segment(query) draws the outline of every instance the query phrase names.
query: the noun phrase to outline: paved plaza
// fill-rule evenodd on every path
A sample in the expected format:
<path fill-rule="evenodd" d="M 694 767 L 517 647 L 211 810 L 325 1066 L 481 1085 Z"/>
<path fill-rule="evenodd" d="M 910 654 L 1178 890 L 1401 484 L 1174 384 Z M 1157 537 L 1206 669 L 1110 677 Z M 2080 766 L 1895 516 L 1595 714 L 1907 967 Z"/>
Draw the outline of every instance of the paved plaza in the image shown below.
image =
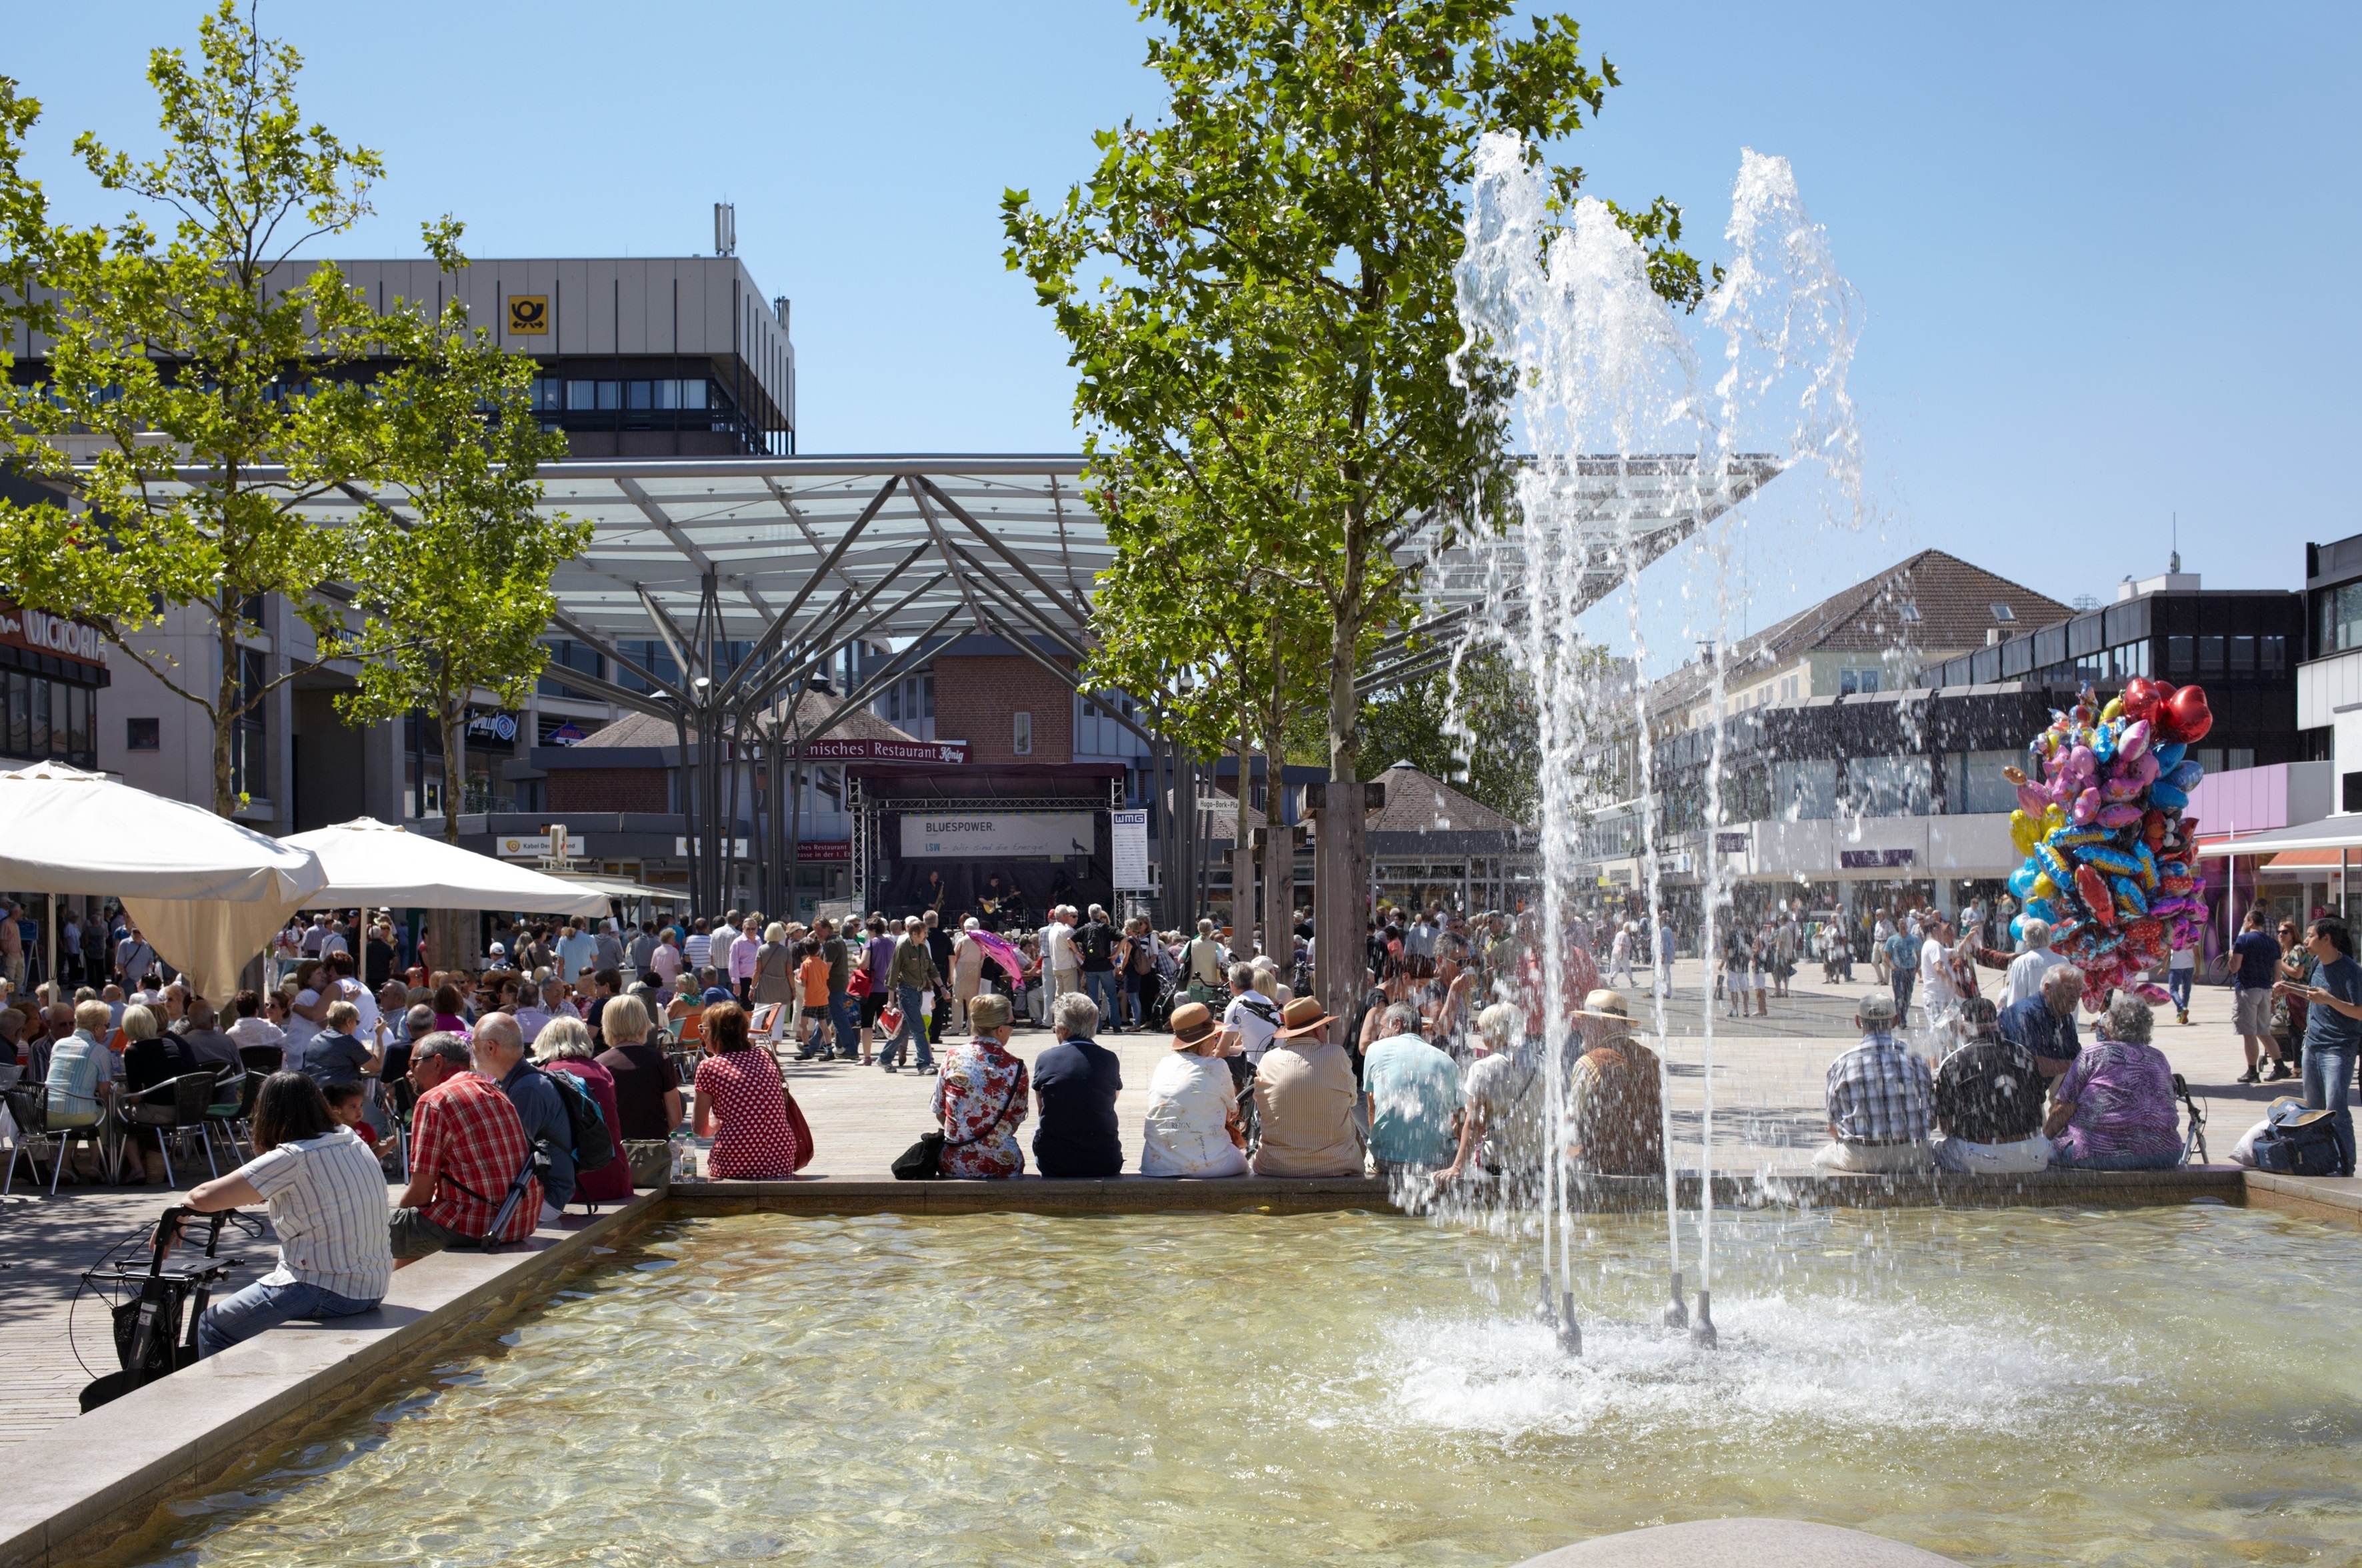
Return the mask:
<path fill-rule="evenodd" d="M 108 1247 L 147 1226 L 168 1200 L 164 1187 L 68 1187 L 28 1197 L 20 1177 L 17 1197 L 0 1209 L 0 1445 L 30 1440 L 74 1413 L 74 1396 L 87 1376 L 67 1341 L 67 1316 L 81 1274 Z M 1799 973 L 1788 999 L 1772 999 L 1769 1019 L 1729 1020 L 1713 1009 L 1716 1168 L 1749 1174 L 1796 1170 L 1822 1138 L 1822 1077 L 1830 1058 L 1852 1038 L 1850 1014 L 1869 978 L 1850 987 L 1824 987 L 1815 967 Z M 933 1123 L 929 1108 L 935 1078 L 852 1065 L 790 1063 L 788 1076 L 813 1129 L 817 1152 L 809 1177 L 875 1178 Z M 2202 988 L 2187 1029 L 2162 1019 L 2157 1042 L 2211 1108 L 2209 1135 L 2218 1162 L 2267 1101 L 2290 1086 L 2237 1086 L 2243 1061 L 2225 988 Z M 1699 966 L 1677 964 L 1667 1026 L 1679 1163 L 1695 1167 L 1705 1080 Z M 1169 1046 L 1164 1034 L 1108 1035 L 1122 1061 L 1125 1087 L 1117 1105 L 1128 1154 L 1136 1157 L 1150 1076 Z M 99 1373 L 114 1367 L 105 1316 L 87 1295 L 73 1317 L 82 1361 Z M 231 1286 L 259 1276 L 273 1249 L 250 1241 L 236 1250 L 255 1259 Z M 1011 1043 L 1017 1055 L 1029 1060 L 1051 1042 L 1047 1032 L 1027 1029 Z"/>

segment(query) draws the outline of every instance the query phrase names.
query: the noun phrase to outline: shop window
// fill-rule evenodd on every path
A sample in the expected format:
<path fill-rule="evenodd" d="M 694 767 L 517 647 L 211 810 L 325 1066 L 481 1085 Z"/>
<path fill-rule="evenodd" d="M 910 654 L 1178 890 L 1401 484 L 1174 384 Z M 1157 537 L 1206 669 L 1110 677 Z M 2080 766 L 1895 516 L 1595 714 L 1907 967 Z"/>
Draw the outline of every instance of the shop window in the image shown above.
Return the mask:
<path fill-rule="evenodd" d="M 1026 711 L 1018 711 L 1012 714 L 1012 753 L 1018 756 L 1031 756 L 1032 751 L 1032 714 Z"/>
<path fill-rule="evenodd" d="M 126 750 L 133 752 L 156 752 L 160 750 L 160 722 L 159 718 L 127 718 Z"/>

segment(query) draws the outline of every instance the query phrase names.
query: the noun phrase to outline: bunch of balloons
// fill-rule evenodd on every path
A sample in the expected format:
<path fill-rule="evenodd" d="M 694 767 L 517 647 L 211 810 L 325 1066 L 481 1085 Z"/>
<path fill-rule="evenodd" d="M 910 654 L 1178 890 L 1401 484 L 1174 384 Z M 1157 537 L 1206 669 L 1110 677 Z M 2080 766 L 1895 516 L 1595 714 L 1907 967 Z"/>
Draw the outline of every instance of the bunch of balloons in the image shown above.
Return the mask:
<path fill-rule="evenodd" d="M 2202 689 L 2135 678 L 2120 695 L 2102 704 L 2089 686 L 2029 744 L 2025 767 L 2006 768 L 2021 805 L 2011 818 L 2013 839 L 2026 859 L 2008 881 L 2024 910 L 2011 928 L 2015 936 L 2025 919 L 2039 918 L 2052 925 L 2052 949 L 2081 969 L 2086 980 L 2085 1005 L 2096 1012 L 2112 988 L 2129 988 L 2154 1003 L 2169 999 L 2160 982 L 2171 951 L 2197 944 L 2206 918 L 2190 860 L 2198 823 L 2183 812 L 2203 769 L 2186 749 L 2209 733 L 2213 721 Z"/>

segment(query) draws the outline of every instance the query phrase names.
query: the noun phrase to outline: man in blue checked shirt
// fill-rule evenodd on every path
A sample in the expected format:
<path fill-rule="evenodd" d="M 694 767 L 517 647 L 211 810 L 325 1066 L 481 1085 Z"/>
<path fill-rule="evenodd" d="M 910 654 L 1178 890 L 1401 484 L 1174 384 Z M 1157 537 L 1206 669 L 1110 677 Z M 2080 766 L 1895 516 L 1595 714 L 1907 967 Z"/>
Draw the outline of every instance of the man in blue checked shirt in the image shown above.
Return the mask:
<path fill-rule="evenodd" d="M 1867 1174 L 1932 1169 L 1933 1082 L 1926 1061 L 1893 1035 L 1898 1010 L 1893 999 L 1873 993 L 1862 999 L 1855 1021 L 1864 1036 L 1860 1043 L 1834 1061 L 1827 1077 L 1826 1101 L 1831 1143 L 1815 1154 L 1815 1164 L 1824 1169 Z"/>

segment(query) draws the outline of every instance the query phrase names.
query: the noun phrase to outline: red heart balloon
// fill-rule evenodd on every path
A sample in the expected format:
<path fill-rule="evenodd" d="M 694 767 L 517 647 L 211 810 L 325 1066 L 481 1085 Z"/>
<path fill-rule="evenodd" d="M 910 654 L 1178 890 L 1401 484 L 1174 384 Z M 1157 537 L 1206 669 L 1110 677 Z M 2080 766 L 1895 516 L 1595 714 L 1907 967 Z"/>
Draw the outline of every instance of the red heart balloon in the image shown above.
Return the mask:
<path fill-rule="evenodd" d="M 2213 719 L 2202 687 L 2189 685 L 2180 688 L 2166 700 L 2162 710 L 2164 725 L 2172 740 L 2187 745 L 2196 743 L 2210 732 Z"/>
<path fill-rule="evenodd" d="M 2154 721 L 2158 706 L 2169 690 L 2159 682 L 2145 677 L 2135 677 L 2127 681 L 2122 695 L 2123 711 L 2129 719 Z"/>

